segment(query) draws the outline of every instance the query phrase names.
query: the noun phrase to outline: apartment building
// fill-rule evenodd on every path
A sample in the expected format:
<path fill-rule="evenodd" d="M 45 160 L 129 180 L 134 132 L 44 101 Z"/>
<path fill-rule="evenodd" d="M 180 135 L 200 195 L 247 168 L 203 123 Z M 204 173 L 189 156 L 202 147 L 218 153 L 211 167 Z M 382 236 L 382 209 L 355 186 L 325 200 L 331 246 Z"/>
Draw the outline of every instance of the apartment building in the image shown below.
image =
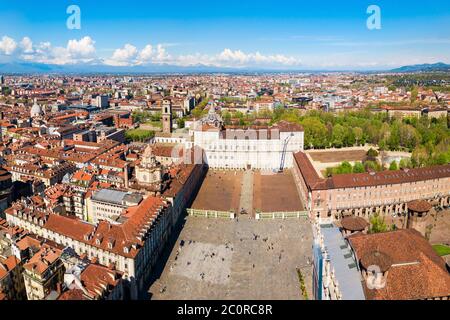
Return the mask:
<path fill-rule="evenodd" d="M 124 210 L 130 207 L 139 205 L 139 204 L 143 199 L 142 195 L 135 193 L 126 192 L 110 189 L 101 189 L 92 193 L 91 197 L 86 199 L 88 221 L 96 223 L 102 220 L 108 221 L 112 223 L 120 223 L 119 220 Z"/>
<path fill-rule="evenodd" d="M 25 285 L 28 300 L 44 300 L 52 291 L 56 291 L 59 283 L 63 280 L 64 274 L 64 265 L 60 257 L 63 251 L 60 247 L 47 244 L 43 244 L 38 252 L 28 261 L 24 265 L 24 272 L 23 274 Z"/>
<path fill-rule="evenodd" d="M 123 222 L 119 224 L 112 224 L 106 220 L 93 224 L 74 218 L 53 214 L 42 208 L 38 208 L 25 200 L 16 202 L 6 210 L 6 219 L 10 225 L 21 227 L 39 236 L 64 246 L 72 248 L 79 256 L 84 256 L 90 259 L 96 258 L 99 264 L 113 267 L 117 270 L 123 272 L 123 278 L 126 283 L 124 287 L 125 296 L 135 298 L 144 290 L 156 262 L 170 234 L 173 219 L 171 205 L 161 198 L 149 196 L 137 206 L 128 208 L 123 214 Z"/>

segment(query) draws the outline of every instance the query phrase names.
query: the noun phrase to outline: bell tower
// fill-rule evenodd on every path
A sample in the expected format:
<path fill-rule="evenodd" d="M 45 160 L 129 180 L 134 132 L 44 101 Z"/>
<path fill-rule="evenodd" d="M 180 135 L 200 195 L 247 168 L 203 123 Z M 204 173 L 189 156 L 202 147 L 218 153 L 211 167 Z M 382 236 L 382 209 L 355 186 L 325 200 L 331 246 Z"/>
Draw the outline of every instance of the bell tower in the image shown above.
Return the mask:
<path fill-rule="evenodd" d="M 172 107 L 171 102 L 172 101 L 164 99 L 166 100 L 163 100 L 162 109 L 162 115 L 163 129 L 163 133 L 171 133 L 172 131 Z"/>

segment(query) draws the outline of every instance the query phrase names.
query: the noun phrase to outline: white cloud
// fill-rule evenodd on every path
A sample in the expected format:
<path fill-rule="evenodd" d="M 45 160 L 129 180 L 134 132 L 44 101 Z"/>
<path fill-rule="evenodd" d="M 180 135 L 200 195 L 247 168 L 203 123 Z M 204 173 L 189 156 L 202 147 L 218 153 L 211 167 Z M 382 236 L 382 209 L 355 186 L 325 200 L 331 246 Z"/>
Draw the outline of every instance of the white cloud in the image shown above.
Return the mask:
<path fill-rule="evenodd" d="M 153 47 L 153 46 L 149 44 L 144 47 L 139 54 L 138 60 L 143 62 L 148 61 L 150 61 L 153 57 L 154 52 Z"/>
<path fill-rule="evenodd" d="M 130 66 L 152 64 L 170 63 L 174 62 L 172 59 L 171 55 L 168 54 L 164 44 L 158 44 L 155 46 L 148 44 L 140 51 L 134 46 L 130 44 L 126 44 L 123 48 L 117 49 L 113 52 L 113 54 L 110 58 L 105 60 L 105 64 L 115 66 Z"/>
<path fill-rule="evenodd" d="M 257 51 L 253 52 L 246 52 L 242 50 L 226 48 L 216 53 L 172 54 L 168 52 L 174 44 L 161 43 L 157 44 L 147 44 L 142 49 L 130 44 L 125 44 L 122 48 L 112 49 L 108 58 L 98 57 L 94 40 L 88 36 L 78 39 L 71 39 L 63 46 L 55 46 L 48 42 L 35 43 L 28 37 L 24 37 L 19 42 L 5 35 L 0 40 L 0 56 L 7 55 L 15 59 L 47 64 L 56 64 L 60 65 L 86 63 L 93 64 L 101 64 L 115 66 L 132 66 L 158 64 L 165 64 L 177 66 L 190 66 L 201 65 L 217 67 L 243 68 L 247 67 L 276 68 L 291 68 L 300 66 L 308 68 L 334 68 L 339 69 L 360 68 L 379 69 L 403 65 L 439 61 L 448 62 L 448 57 L 439 52 L 413 52 L 409 55 L 409 51 L 382 52 L 365 50 L 335 50 L 319 54 L 303 53 L 301 60 L 297 57 L 280 54 L 268 54 Z M 99 50 L 102 52 L 110 50 Z"/>
<path fill-rule="evenodd" d="M 69 40 L 68 44 L 67 45 L 67 50 L 69 54 L 73 57 L 80 57 L 84 58 L 91 57 L 95 54 L 96 49 L 95 48 L 95 41 L 94 41 L 88 36 L 86 36 L 79 40 Z"/>
<path fill-rule="evenodd" d="M 165 48 L 162 44 L 158 44 L 156 50 L 156 55 L 155 62 L 168 62 L 170 59 L 171 61 L 171 56 L 167 53 Z"/>
<path fill-rule="evenodd" d="M 17 44 L 15 40 L 7 36 L 3 36 L 0 42 L 0 53 L 2 53 L 6 55 L 11 55 L 16 50 L 17 46 Z"/>
<path fill-rule="evenodd" d="M 179 66 L 189 66 L 201 64 L 209 66 L 224 67 L 239 67 L 262 66 L 266 67 L 277 66 L 291 66 L 300 64 L 300 60 L 295 58 L 280 54 L 270 55 L 264 55 L 259 52 L 251 53 L 246 53 L 240 50 L 225 49 L 220 53 L 211 55 L 198 53 L 189 55 L 181 55 L 173 56 L 166 51 L 170 44 L 148 44 L 140 50 L 132 44 L 126 44 L 121 48 L 115 49 L 110 57 L 106 59 L 99 59 L 96 55 L 95 41 L 91 37 L 87 36 L 80 39 L 73 39 L 68 41 L 66 47 L 58 46 L 54 46 L 49 42 L 41 42 L 35 45 L 29 37 L 24 37 L 18 45 L 14 39 L 4 36 L 0 42 L 0 53 L 11 55 L 19 48 L 17 57 L 24 60 L 48 64 L 56 64 L 61 65 L 83 63 L 102 63 L 106 65 L 117 66 L 130 66 L 156 64 L 169 64 Z"/>
<path fill-rule="evenodd" d="M 259 52 L 251 53 L 246 53 L 240 50 L 232 50 L 227 48 L 218 54 L 214 55 L 195 54 L 193 55 L 183 55 L 178 57 L 178 63 L 181 65 L 191 65 L 202 64 L 210 66 L 223 67 L 239 67 L 262 66 L 268 67 L 269 66 L 273 67 L 278 66 L 291 66 L 300 65 L 300 59 L 279 54 L 271 55 L 264 55 Z"/>
<path fill-rule="evenodd" d="M 116 49 L 113 54 L 111 58 L 106 60 L 105 61 L 106 64 L 114 66 L 128 66 L 135 65 L 136 63 L 136 58 L 138 54 L 138 51 L 136 47 L 130 44 L 124 44 L 126 45 L 122 48 Z"/>
<path fill-rule="evenodd" d="M 21 58 L 25 60 L 41 63 L 63 65 L 67 64 L 88 63 L 93 61 L 96 59 L 95 52 L 96 54 L 95 43 L 90 37 L 87 36 L 79 40 L 73 39 L 68 41 L 66 47 L 55 47 L 49 42 L 42 42 L 33 47 L 31 39 L 25 38 L 21 41 L 22 53 Z"/>
<path fill-rule="evenodd" d="M 25 37 L 21 40 L 20 45 L 20 46 L 24 53 L 28 54 L 33 52 L 33 44 L 32 40 L 28 37 Z"/>

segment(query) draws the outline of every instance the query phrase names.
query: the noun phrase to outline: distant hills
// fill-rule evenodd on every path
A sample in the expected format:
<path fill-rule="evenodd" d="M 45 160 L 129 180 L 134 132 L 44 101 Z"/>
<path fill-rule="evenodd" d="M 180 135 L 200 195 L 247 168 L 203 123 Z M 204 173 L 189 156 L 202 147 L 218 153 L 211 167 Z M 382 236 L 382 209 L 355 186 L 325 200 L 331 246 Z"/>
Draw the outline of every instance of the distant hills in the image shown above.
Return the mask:
<path fill-rule="evenodd" d="M 391 72 L 401 73 L 418 72 L 427 72 L 446 71 L 450 71 L 450 65 L 440 62 L 439 63 L 431 64 L 422 64 L 406 66 L 403 66 L 399 68 L 391 70 Z"/>
<path fill-rule="evenodd" d="M 150 73 L 159 74 L 170 73 L 174 74 L 193 73 L 246 73 L 250 74 L 255 73 L 297 72 L 308 73 L 341 72 L 368 72 L 372 73 L 381 72 L 403 73 L 424 72 L 450 72 L 450 65 L 443 63 L 411 65 L 389 70 L 384 69 L 368 71 L 360 70 L 327 70 L 301 69 L 293 70 L 285 69 L 249 68 L 237 68 L 217 67 L 199 64 L 190 66 L 178 66 L 166 64 L 160 64 L 133 66 L 109 66 L 101 63 L 93 64 L 57 65 L 19 61 L 12 61 L 14 62 L 0 63 L 0 74 L 47 74 L 51 73 L 60 74 L 93 74 L 97 73 L 116 74 L 143 74 Z"/>
<path fill-rule="evenodd" d="M 57 65 L 37 63 L 21 62 L 11 62 L 7 63 L 0 63 L 0 73 L 13 74 L 22 74 L 26 73 L 30 74 L 35 73 L 109 73 L 114 74 L 127 73 L 131 74 L 136 73 L 173 73 L 218 72 L 230 72 L 239 71 L 239 68 L 219 68 L 202 65 L 198 65 L 186 67 L 179 66 L 165 65 L 133 66 L 110 66 L 102 64 L 87 64 L 65 65 Z"/>
<path fill-rule="evenodd" d="M 259 68 L 218 67 L 199 64 L 188 66 L 179 66 L 167 64 L 137 65 L 139 66 L 111 66 L 103 64 L 85 64 L 63 65 L 58 65 L 38 63 L 22 62 L 9 62 L 7 63 L 0 63 L 0 74 L 95 74 L 99 73 L 108 74 L 163 74 L 167 73 L 171 74 L 218 73 L 253 73 L 288 72 L 291 70 L 283 70 Z"/>

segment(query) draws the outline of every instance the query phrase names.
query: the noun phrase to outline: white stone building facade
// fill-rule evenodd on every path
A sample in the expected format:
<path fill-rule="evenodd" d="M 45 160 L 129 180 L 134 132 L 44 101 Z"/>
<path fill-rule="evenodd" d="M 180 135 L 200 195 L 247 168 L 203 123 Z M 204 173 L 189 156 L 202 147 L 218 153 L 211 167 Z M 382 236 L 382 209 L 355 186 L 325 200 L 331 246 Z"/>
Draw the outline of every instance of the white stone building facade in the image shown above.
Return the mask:
<path fill-rule="evenodd" d="M 230 129 L 226 130 L 210 129 L 206 131 L 200 130 L 194 130 L 194 144 L 205 151 L 205 161 L 211 168 L 226 169 L 250 169 L 273 170 L 292 168 L 293 164 L 293 153 L 303 150 L 304 142 L 304 131 L 282 131 L 277 128 L 270 128 L 268 129 L 256 129 L 240 130 Z"/>

